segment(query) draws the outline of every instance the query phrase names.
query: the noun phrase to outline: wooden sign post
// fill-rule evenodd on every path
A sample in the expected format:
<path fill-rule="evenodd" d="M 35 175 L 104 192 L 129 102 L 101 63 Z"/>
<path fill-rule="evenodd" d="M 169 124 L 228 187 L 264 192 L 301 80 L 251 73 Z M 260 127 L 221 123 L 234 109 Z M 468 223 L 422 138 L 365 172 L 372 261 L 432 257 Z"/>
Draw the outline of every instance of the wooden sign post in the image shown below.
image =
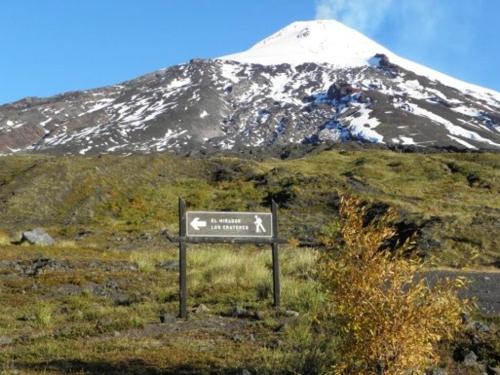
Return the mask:
<path fill-rule="evenodd" d="M 273 280 L 273 301 L 276 308 L 280 308 L 280 281 L 279 258 L 278 217 L 276 202 L 272 201 L 271 212 L 227 212 L 205 211 L 186 211 L 186 205 L 184 200 L 179 197 L 179 316 L 187 320 L 187 259 L 186 255 L 187 243 L 237 243 L 270 244 L 272 248 Z"/>

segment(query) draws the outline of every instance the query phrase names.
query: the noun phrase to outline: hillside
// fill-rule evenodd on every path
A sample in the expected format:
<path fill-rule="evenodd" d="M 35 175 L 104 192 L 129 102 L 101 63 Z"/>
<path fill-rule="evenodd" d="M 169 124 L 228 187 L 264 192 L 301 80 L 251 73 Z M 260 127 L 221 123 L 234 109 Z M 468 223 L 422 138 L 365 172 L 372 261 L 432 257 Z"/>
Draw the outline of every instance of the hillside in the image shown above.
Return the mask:
<path fill-rule="evenodd" d="M 339 195 L 348 193 L 370 201 L 365 222 L 376 220 L 391 206 L 398 210 L 393 223 L 397 230 L 389 245 L 394 247 L 411 235 L 414 243 L 405 257 L 425 259 L 425 277 L 431 284 L 445 277 L 465 276 L 472 284 L 461 296 L 478 298 L 478 308 L 461 325 L 463 331 L 452 341 L 439 343 L 440 365 L 452 373 L 472 375 L 481 369 L 495 369 L 499 364 L 498 289 L 500 258 L 498 232 L 500 220 L 500 166 L 498 153 L 398 153 L 380 150 L 360 151 L 332 150 L 294 159 L 255 158 L 217 155 L 203 158 L 186 157 L 169 154 L 81 156 L 19 155 L 0 158 L 0 282 L 0 300 L 4 313 L 0 319 L 0 372 L 8 374 L 59 374 L 70 373 L 101 374 L 269 374 L 324 373 L 335 359 L 326 357 L 325 339 L 321 334 L 329 325 L 317 326 L 317 318 L 322 316 L 327 296 L 317 274 L 320 255 L 343 248 L 341 243 L 332 242 L 339 234 Z M 281 246 L 282 310 L 272 307 L 271 252 L 267 246 L 243 245 L 189 245 L 188 250 L 189 321 L 177 319 L 178 300 L 177 197 L 185 198 L 190 209 L 229 210 L 267 210 L 270 199 L 278 201 L 282 236 L 290 242 Z M 40 246 L 17 243 L 21 231 L 42 226 L 56 241 L 55 246 Z M 479 358 L 472 366 L 467 363 L 471 351 Z"/>
<path fill-rule="evenodd" d="M 403 238 L 414 233 L 420 254 L 434 257 L 437 264 L 455 267 L 478 265 L 498 267 L 500 258 L 498 238 L 492 234 L 498 231 L 500 220 L 500 167 L 498 154 L 401 154 L 379 150 L 365 151 L 327 151 L 302 158 L 283 160 L 269 158 L 262 160 L 224 156 L 193 158 L 164 154 L 147 155 L 86 157 L 16 156 L 0 158 L 0 230 L 11 234 L 37 226 L 46 227 L 55 237 L 72 240 L 82 231 L 85 240 L 101 243 L 114 242 L 119 237 L 131 249 L 144 243 L 143 236 L 161 239 L 160 232 L 166 229 L 172 236 L 177 233 L 177 198 L 184 197 L 190 209 L 241 210 L 267 209 L 271 198 L 280 204 L 283 236 L 305 245 L 321 245 L 319 238 L 333 228 L 337 215 L 339 194 L 348 192 L 372 202 L 375 217 L 391 206 L 399 210 L 399 235 Z"/>

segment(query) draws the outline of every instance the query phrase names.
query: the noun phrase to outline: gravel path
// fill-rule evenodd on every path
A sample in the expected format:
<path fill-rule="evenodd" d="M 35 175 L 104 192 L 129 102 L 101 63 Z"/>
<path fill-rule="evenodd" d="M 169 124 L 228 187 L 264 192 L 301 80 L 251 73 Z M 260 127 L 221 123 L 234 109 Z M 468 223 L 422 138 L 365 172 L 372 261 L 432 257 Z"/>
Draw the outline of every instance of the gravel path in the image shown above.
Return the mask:
<path fill-rule="evenodd" d="M 500 315 L 500 272 L 479 272 L 473 271 L 469 272 L 465 271 L 441 270 L 437 271 L 430 271 L 425 274 L 431 285 L 437 278 L 462 276 L 467 278 L 471 282 L 467 289 L 460 294 L 466 298 L 475 298 L 479 308 L 483 314 L 491 316 Z"/>

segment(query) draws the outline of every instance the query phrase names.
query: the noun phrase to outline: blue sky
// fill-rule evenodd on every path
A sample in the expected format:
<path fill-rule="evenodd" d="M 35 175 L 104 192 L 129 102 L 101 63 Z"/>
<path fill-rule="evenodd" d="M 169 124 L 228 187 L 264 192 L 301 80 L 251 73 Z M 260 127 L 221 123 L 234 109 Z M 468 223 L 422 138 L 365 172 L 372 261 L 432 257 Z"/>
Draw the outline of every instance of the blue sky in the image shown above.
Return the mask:
<path fill-rule="evenodd" d="M 160 68 L 187 61 L 194 57 L 210 58 L 244 50 L 270 34 L 294 21 L 321 18 L 335 18 L 361 31 L 398 54 L 464 80 L 500 91 L 500 21 L 500 0 L 255 0 L 249 1 L 227 0 L 5 0 L 0 3 L 0 103 L 6 103 L 27 96 L 48 96 L 66 91 L 90 88 L 117 83 Z"/>

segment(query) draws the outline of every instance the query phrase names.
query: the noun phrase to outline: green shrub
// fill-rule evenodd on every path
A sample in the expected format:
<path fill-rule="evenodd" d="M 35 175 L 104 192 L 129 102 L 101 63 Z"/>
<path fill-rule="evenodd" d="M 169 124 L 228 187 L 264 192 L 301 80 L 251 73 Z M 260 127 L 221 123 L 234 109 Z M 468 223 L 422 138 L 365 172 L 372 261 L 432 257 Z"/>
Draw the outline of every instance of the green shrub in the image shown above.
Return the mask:
<path fill-rule="evenodd" d="M 269 280 L 264 280 L 260 282 L 259 282 L 256 287 L 256 292 L 257 300 L 261 301 L 266 299 L 271 295 L 272 291 L 271 281 Z"/>
<path fill-rule="evenodd" d="M 51 306 L 47 304 L 42 304 L 36 308 L 35 313 L 35 323 L 38 327 L 43 328 L 48 328 L 52 325 L 53 321 L 53 310 L 54 310 L 53 306 Z"/>

